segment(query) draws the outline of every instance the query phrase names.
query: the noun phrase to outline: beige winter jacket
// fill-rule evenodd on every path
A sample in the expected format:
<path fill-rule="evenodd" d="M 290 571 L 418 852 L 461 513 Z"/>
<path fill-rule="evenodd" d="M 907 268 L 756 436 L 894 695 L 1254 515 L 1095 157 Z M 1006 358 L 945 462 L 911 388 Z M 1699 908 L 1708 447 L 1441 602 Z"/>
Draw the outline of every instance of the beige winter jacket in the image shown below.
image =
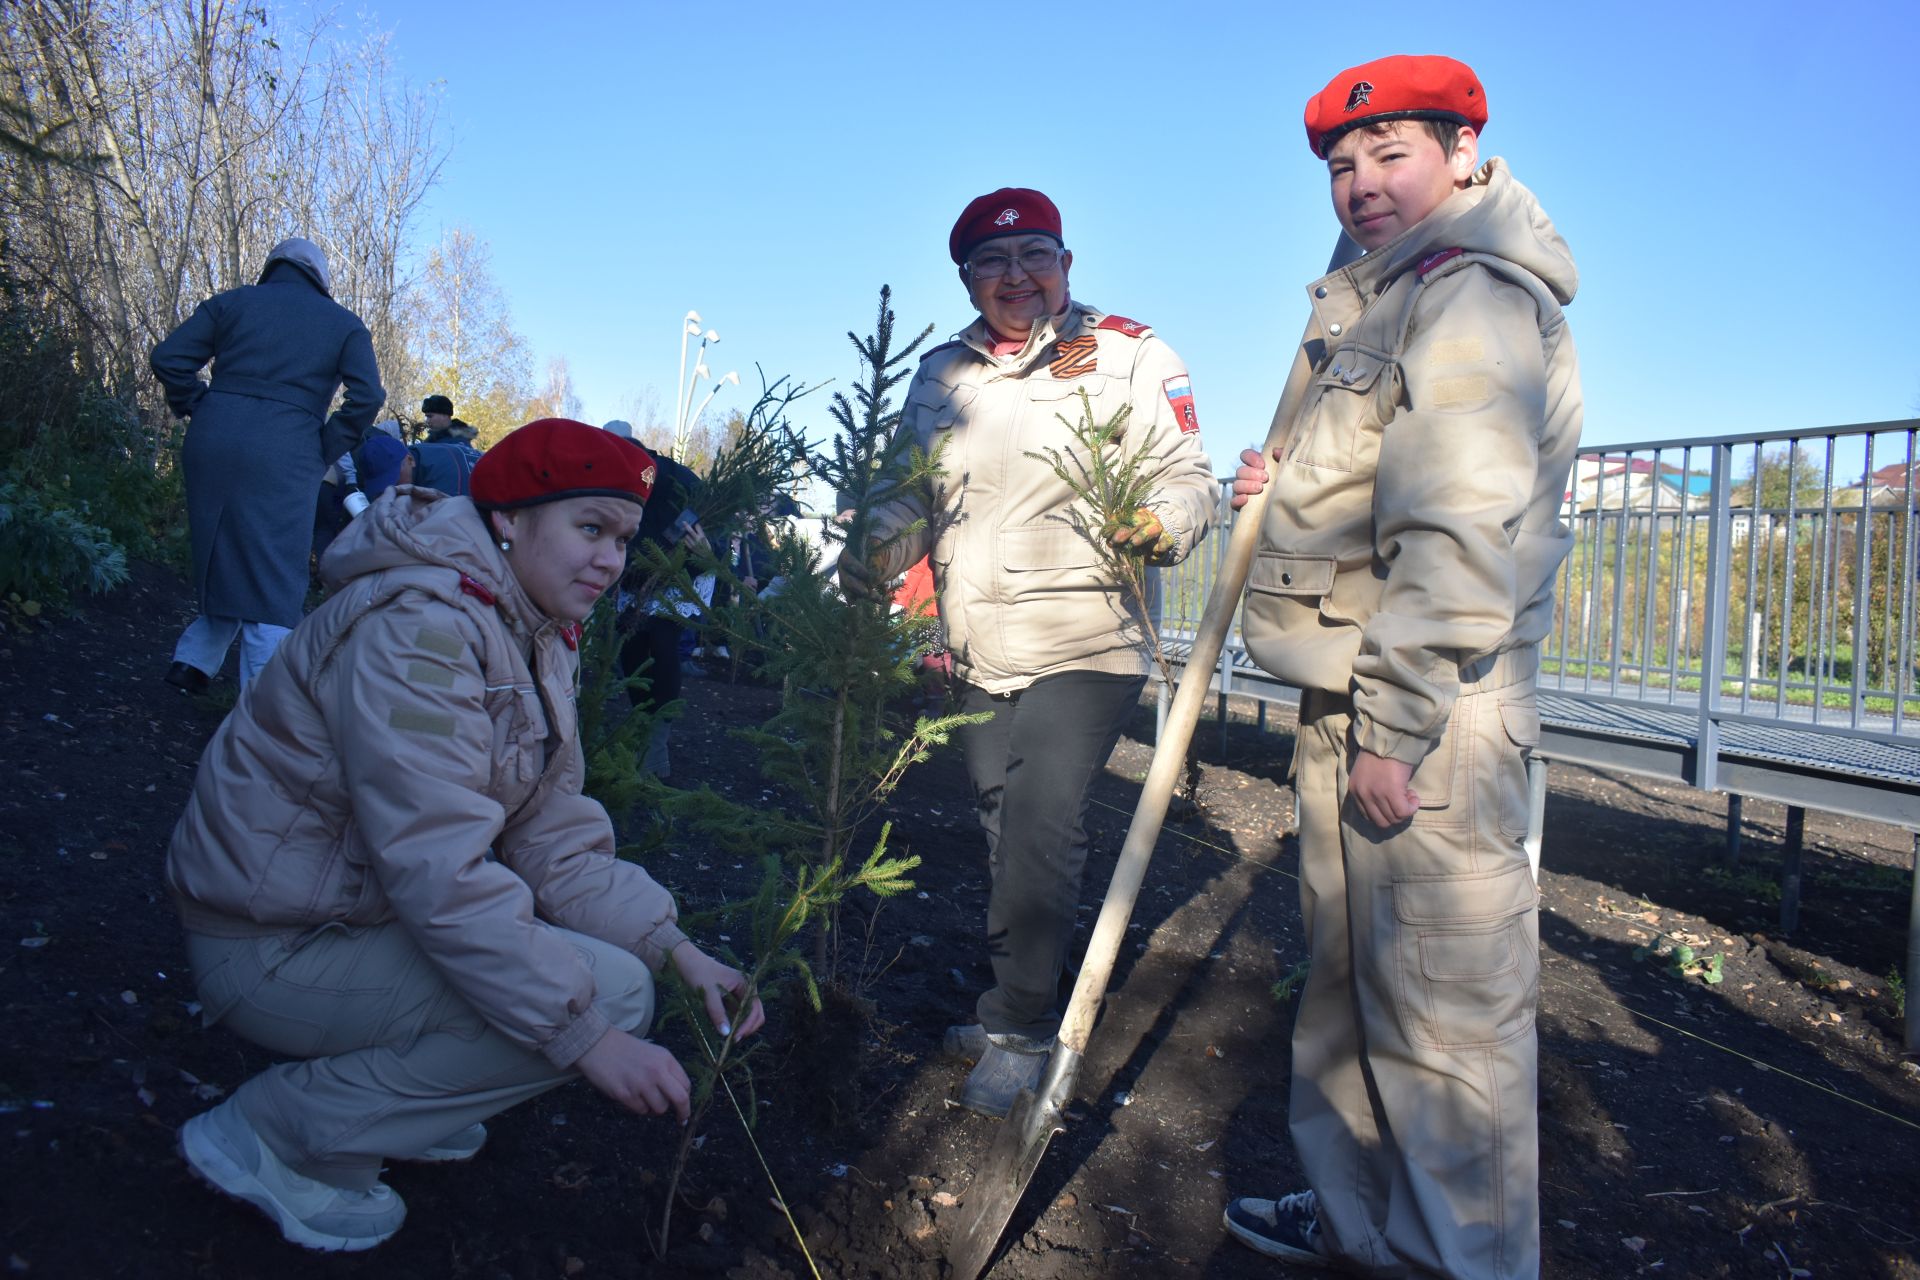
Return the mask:
<path fill-rule="evenodd" d="M 1416 227 L 1308 288 L 1313 314 L 1268 446 L 1283 444 L 1243 614 L 1248 650 L 1263 668 L 1301 687 L 1353 693 L 1359 748 L 1417 765 L 1445 727 L 1464 667 L 1493 654 L 1534 645 L 1551 629 L 1553 576 L 1572 540 L 1558 516 L 1581 425 L 1582 405 L 1575 349 L 1560 307 L 1574 297 L 1578 279 L 1569 250 L 1535 200 L 1497 158 Z"/>
<path fill-rule="evenodd" d="M 305 933 L 327 925 L 368 926 L 398 919 L 448 980 L 497 1028 L 566 1067 L 597 1042 L 609 1024 L 593 1007 L 592 975 L 562 936 L 535 923 L 542 920 L 625 947 L 656 970 L 682 935 L 671 896 L 638 867 L 614 858 L 614 836 L 604 808 L 581 793 L 584 772 L 576 718 L 574 634 L 541 615 L 526 597 L 469 499 L 401 486 L 385 496 L 334 542 L 322 564 L 334 593 L 292 633 L 209 743 L 170 846 L 166 874 L 187 929 L 220 937 Z"/>
<path fill-rule="evenodd" d="M 1180 561 L 1203 538 L 1218 500 L 1218 487 L 1200 443 L 1188 374 L 1180 358 L 1144 325 L 1073 302 L 1061 319 L 1037 323 L 1020 353 L 996 358 L 982 319 L 924 357 L 908 391 L 896 448 L 941 449 L 941 471 L 929 485 L 901 494 L 874 513 L 873 547 L 924 520 L 927 526 L 886 546 L 874 563 L 890 579 L 930 552 L 947 640 L 961 677 L 993 693 L 1010 692 L 1067 669 L 1144 675 L 1148 663 L 1138 618 L 1089 537 L 1099 523 L 1043 456 L 1050 447 L 1065 456 L 1076 451 L 1069 425 L 1082 419 L 1079 391 L 1086 390 L 1096 422 L 1106 423 L 1121 406 L 1132 406 L 1115 460 L 1151 443 L 1152 495 L 1147 504 L 1175 540 L 1167 562 Z"/>

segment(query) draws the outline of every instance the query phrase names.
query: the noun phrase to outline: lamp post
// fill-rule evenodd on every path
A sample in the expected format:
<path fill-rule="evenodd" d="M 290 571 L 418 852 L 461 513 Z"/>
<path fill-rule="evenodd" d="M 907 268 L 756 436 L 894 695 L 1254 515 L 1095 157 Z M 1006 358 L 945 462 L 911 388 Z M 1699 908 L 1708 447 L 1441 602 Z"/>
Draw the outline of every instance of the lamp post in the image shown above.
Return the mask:
<path fill-rule="evenodd" d="M 683 408 L 683 399 L 682 386 L 686 381 L 685 374 L 687 347 L 687 337 L 701 333 L 702 320 L 697 311 L 690 310 L 683 319 L 680 337 L 680 364 L 676 379 L 676 401 L 673 419 L 676 431 L 676 444 L 678 444 L 678 428 Z"/>
<path fill-rule="evenodd" d="M 736 387 L 741 384 L 738 371 L 730 371 L 715 382 L 697 409 L 689 417 L 686 428 L 689 435 L 692 422 L 697 421 L 717 394 L 723 384 L 730 383 Z"/>
<path fill-rule="evenodd" d="M 692 376 L 685 379 L 684 394 L 677 388 L 674 452 L 677 459 L 684 453 L 690 429 L 690 418 L 687 411 L 691 409 L 695 386 L 701 380 L 711 375 L 704 361 L 704 353 L 708 346 L 717 344 L 721 340 L 718 332 L 710 328 L 704 333 L 695 357 L 696 363 Z"/>

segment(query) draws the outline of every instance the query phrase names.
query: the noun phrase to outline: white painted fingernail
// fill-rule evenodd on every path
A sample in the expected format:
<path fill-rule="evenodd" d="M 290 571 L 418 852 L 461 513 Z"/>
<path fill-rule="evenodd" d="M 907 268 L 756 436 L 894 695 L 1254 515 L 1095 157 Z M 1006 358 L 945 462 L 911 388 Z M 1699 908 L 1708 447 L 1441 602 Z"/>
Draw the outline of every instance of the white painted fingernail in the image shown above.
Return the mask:
<path fill-rule="evenodd" d="M 729 1036 L 733 1033 L 729 1022 L 722 1022 L 719 1029 L 723 1036 Z"/>

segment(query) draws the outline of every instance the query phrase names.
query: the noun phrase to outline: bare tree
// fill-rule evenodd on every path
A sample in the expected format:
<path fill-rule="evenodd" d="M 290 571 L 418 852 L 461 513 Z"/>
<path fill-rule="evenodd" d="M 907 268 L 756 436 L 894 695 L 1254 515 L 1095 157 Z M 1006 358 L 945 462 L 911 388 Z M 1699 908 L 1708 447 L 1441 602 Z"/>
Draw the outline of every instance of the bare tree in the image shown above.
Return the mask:
<path fill-rule="evenodd" d="M 411 310 L 409 326 L 415 383 L 390 380 L 389 389 L 397 402 L 406 403 L 432 393 L 450 396 L 460 417 L 477 428 L 481 445 L 492 443 L 526 420 L 526 409 L 533 398 L 530 354 L 526 340 L 513 328 L 510 309 L 492 273 L 490 248 L 468 227 L 454 227 L 426 254 Z"/>
<path fill-rule="evenodd" d="M 18 0 L 0 7 L 0 61 L 9 132 L 93 161 L 78 165 L 12 146 L 0 176 L 0 253 L 8 276 L 76 335 L 92 368 L 114 391 L 153 400 L 145 353 L 198 302 L 215 291 L 251 281 L 271 244 L 289 234 L 307 235 L 328 251 L 337 297 L 367 320 L 383 362 L 404 358 L 400 312 L 413 221 L 444 160 L 435 93 L 405 85 L 394 69 L 385 35 L 368 31 L 354 44 L 329 40 L 334 18 L 323 12 L 297 30 L 270 20 L 266 9 L 231 0 Z"/>
<path fill-rule="evenodd" d="M 583 410 L 583 404 L 573 385 L 569 363 L 564 356 L 555 356 L 548 360 L 543 381 L 535 391 L 524 411 L 527 420 L 545 417 L 560 417 L 578 420 Z"/>

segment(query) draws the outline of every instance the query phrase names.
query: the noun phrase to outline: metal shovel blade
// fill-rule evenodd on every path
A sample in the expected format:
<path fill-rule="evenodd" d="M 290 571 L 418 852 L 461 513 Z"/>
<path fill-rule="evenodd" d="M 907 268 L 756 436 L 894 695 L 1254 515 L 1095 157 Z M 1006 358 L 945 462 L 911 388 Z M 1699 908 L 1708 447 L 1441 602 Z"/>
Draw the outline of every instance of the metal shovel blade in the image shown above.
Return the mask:
<path fill-rule="evenodd" d="M 1054 1136 L 1064 1131 L 1062 1105 L 1071 1091 L 1080 1055 L 1058 1045 L 1038 1090 L 1022 1090 L 1009 1110 L 966 1195 L 953 1247 L 948 1256 L 952 1276 L 972 1280 L 984 1271 L 1005 1228 Z"/>

